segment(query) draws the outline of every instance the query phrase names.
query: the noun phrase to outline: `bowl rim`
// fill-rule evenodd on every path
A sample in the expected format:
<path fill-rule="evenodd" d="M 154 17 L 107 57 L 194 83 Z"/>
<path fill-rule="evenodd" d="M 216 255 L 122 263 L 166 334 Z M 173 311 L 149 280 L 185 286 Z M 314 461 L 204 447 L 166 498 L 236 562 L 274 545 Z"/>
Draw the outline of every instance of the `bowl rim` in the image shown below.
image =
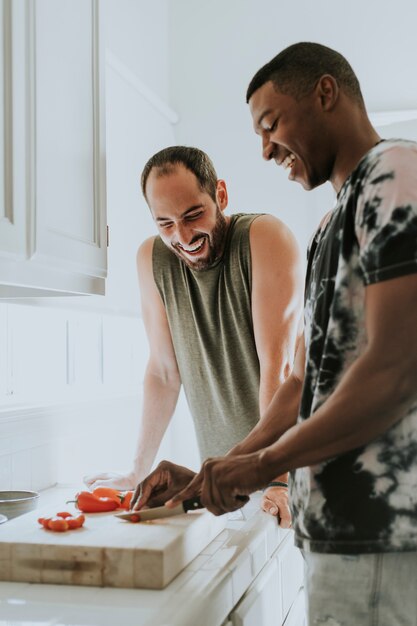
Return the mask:
<path fill-rule="evenodd" d="M 36 499 L 40 497 L 40 495 L 38 492 L 27 490 L 0 490 L 0 504 L 25 502 L 26 501 Z M 21 496 L 18 495 L 12 498 L 6 499 L 2 498 L 2 494 L 8 494 L 6 493 L 21 494 L 23 495 Z"/>

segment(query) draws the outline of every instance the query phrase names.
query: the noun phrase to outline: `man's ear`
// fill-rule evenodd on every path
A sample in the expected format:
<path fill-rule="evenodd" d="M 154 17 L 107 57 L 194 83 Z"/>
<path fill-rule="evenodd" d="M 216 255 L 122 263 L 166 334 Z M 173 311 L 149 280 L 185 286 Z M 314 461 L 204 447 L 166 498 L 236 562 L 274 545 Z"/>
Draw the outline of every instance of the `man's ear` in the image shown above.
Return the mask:
<path fill-rule="evenodd" d="M 316 85 L 316 92 L 320 100 L 323 111 L 329 111 L 333 109 L 339 97 L 340 89 L 336 79 L 331 75 L 325 73 L 318 81 Z"/>
<path fill-rule="evenodd" d="M 218 180 L 216 187 L 216 196 L 217 204 L 221 211 L 225 210 L 228 204 L 228 194 L 226 184 L 224 180 Z"/>

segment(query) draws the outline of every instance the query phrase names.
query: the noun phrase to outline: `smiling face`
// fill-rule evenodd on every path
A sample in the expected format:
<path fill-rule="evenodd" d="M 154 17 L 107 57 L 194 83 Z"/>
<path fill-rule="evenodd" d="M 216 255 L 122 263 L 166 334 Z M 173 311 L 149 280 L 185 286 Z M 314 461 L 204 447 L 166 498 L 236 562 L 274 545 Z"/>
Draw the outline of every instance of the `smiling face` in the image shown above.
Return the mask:
<path fill-rule="evenodd" d="M 151 171 L 146 186 L 146 196 L 155 222 L 162 240 L 175 254 L 191 268 L 195 270 L 204 270 L 212 266 L 222 255 L 228 223 L 222 212 L 227 207 L 227 191 L 224 181 L 217 181 L 216 202 L 212 199 L 210 195 L 199 186 L 196 176 L 189 170 L 182 165 L 177 165 L 168 173 L 158 174 L 156 170 Z"/>
<path fill-rule="evenodd" d="M 287 170 L 289 179 L 298 182 L 307 190 L 314 188 L 330 179 L 334 163 L 334 157 L 331 145 L 331 135 L 326 123 L 324 99 L 316 88 L 309 94 L 297 100 L 293 97 L 278 90 L 270 80 L 252 94 L 249 103 L 255 131 L 262 138 L 262 155 L 267 160 L 273 160 Z"/>

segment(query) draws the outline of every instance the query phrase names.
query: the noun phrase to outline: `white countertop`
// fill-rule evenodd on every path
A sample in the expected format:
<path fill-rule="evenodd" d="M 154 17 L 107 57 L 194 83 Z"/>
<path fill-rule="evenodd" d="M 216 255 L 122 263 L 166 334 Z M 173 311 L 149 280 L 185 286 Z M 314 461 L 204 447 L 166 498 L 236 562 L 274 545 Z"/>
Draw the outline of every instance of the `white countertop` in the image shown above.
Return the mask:
<path fill-rule="evenodd" d="M 279 529 L 276 520 L 259 509 L 260 494 L 255 494 L 242 510 L 230 515 L 225 530 L 213 541 L 163 590 L 139 590 L 7 582 L 0 582 L 0 626 L 129 626 L 213 626 L 222 622 L 238 601 L 249 584 L 266 563 L 280 542 L 292 541 L 292 532 Z M 45 504 L 55 490 L 41 494 Z"/>

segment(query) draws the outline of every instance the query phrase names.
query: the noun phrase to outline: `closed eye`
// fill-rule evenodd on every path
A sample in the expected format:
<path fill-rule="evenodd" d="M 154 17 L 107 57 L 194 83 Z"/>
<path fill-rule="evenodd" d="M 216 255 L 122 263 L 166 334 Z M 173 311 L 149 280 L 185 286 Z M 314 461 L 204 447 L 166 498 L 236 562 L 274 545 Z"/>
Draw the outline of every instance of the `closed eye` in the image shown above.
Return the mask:
<path fill-rule="evenodd" d="M 276 128 L 278 124 L 278 117 L 266 130 L 269 132 L 273 132 Z"/>
<path fill-rule="evenodd" d="M 187 214 L 185 218 L 187 221 L 191 221 L 196 219 L 202 215 L 203 211 L 198 211 L 197 213 L 189 214 Z"/>

